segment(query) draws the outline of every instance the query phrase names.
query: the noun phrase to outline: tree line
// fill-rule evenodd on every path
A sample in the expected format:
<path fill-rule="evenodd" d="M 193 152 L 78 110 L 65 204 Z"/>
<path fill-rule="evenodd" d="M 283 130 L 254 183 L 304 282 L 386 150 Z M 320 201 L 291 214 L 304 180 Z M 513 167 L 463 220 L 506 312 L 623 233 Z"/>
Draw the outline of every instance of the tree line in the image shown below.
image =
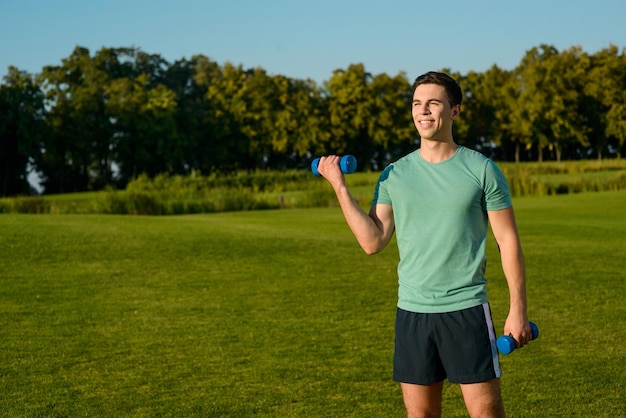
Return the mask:
<path fill-rule="evenodd" d="M 377 170 L 418 146 L 419 140 L 411 119 L 412 81 L 403 71 L 394 76 L 368 73 L 361 63 L 337 70 L 319 86 L 315 81 L 268 74 L 263 68 L 246 68 L 228 63 L 220 65 L 202 54 L 172 62 L 136 48 L 103 48 L 92 55 L 87 48 L 78 47 L 58 65 L 46 66 L 36 75 L 10 67 L 0 86 L 0 196 L 30 193 L 27 177 L 32 170 L 38 174 L 45 194 L 121 188 L 142 173 L 151 177 L 161 174 L 222 173 L 240 170 L 305 168 L 314 156 L 329 153 L 351 153 L 357 157 L 362 168 Z M 486 71 L 461 74 L 442 68 L 460 82 L 465 95 L 460 119 L 455 122 L 455 141 L 499 160 L 513 161 L 600 158 L 621 158 L 626 137 L 626 51 L 613 45 L 590 55 L 577 46 L 562 51 L 544 44 L 527 51 L 517 67 L 509 71 L 494 65 Z"/>

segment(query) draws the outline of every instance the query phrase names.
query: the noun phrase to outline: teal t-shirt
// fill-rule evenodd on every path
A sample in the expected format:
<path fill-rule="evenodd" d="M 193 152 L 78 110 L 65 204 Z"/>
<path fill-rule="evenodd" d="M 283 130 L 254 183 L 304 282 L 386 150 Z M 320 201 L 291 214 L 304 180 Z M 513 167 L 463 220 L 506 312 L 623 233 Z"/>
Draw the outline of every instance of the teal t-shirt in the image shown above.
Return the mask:
<path fill-rule="evenodd" d="M 479 305 L 487 301 L 485 272 L 486 264 L 485 251 L 488 227 L 487 211 L 504 209 L 512 205 L 507 181 L 497 166 L 489 159 L 476 151 L 460 146 L 452 157 L 439 163 L 431 163 L 421 158 L 419 150 L 413 152 L 388 166 L 381 174 L 376 187 L 372 204 L 392 204 L 400 259 L 398 266 L 398 307 L 407 311 L 429 313 L 451 312 Z"/>

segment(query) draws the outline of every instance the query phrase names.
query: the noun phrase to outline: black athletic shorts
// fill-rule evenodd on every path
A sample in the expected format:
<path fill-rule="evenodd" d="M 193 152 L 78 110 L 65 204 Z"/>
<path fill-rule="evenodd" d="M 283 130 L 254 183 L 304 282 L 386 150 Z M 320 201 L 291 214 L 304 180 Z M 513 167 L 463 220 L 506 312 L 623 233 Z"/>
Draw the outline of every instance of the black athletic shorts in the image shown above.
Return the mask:
<path fill-rule="evenodd" d="M 396 316 L 394 366 L 393 378 L 397 382 L 427 385 L 442 381 L 447 378 L 450 382 L 463 384 L 480 382 L 500 377 L 501 371 L 496 346 L 496 339 L 489 304 L 487 303 L 475 307 L 447 313 L 419 313 L 409 312 L 398 308 Z"/>

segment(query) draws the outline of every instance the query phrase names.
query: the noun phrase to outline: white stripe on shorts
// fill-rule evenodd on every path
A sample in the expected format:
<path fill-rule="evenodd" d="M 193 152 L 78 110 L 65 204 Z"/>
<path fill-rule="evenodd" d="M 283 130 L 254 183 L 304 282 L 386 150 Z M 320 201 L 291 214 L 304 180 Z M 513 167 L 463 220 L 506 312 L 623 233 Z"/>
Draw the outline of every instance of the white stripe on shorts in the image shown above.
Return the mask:
<path fill-rule="evenodd" d="M 493 323 L 489 305 L 488 303 L 483 303 L 483 308 L 488 329 L 491 348 L 493 365 L 496 376 L 496 378 L 501 378 L 501 371 L 498 354 L 496 346 L 496 340 L 495 331 Z"/>

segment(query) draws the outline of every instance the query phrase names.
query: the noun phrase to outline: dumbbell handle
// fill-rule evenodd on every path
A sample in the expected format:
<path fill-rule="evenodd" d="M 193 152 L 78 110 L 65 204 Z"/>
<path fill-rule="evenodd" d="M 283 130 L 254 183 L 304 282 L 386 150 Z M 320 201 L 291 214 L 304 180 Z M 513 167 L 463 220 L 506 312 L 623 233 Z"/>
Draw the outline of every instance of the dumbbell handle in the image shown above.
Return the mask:
<path fill-rule="evenodd" d="M 340 167 L 341 171 L 345 174 L 350 174 L 355 172 L 357 168 L 357 161 L 355 157 L 351 155 L 344 155 L 340 161 Z M 320 176 L 320 173 L 318 171 L 318 165 L 321 158 L 315 158 L 311 164 L 311 170 L 315 176 Z"/>
<path fill-rule="evenodd" d="M 515 350 L 515 340 L 510 336 L 505 336 L 503 335 L 498 338 L 496 342 L 497 347 L 500 353 L 505 354 L 509 354 Z M 535 340 L 539 335 L 539 331 L 537 326 L 534 322 L 529 322 L 531 329 L 532 333 L 531 340 Z"/>

